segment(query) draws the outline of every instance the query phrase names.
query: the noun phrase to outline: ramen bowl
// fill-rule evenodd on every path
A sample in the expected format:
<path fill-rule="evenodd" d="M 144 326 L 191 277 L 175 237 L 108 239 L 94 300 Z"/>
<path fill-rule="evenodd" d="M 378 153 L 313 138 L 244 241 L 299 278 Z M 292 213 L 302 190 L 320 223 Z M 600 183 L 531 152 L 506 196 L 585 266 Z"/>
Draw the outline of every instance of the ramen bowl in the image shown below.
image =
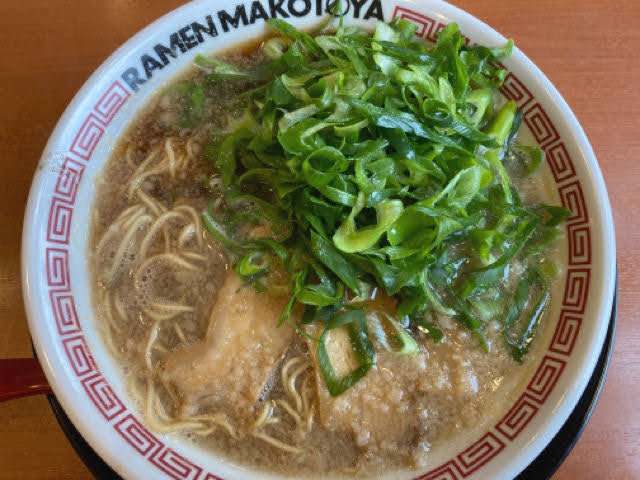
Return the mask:
<path fill-rule="evenodd" d="M 298 28 L 312 28 L 334 12 L 334 2 L 299 0 L 286 2 L 263 2 L 261 10 L 249 1 L 231 7 L 223 2 L 198 1 L 185 5 L 150 25 L 121 47 L 92 75 L 67 108 L 48 142 L 34 179 L 25 216 L 22 255 L 23 288 L 30 328 L 38 357 L 56 396 L 80 433 L 107 463 L 124 478 L 225 479 L 273 479 L 282 477 L 229 463 L 179 437 L 155 432 L 144 422 L 126 388 L 120 368 L 108 352 L 99 333 L 91 304 L 90 273 L 87 258 L 91 209 L 95 193 L 94 180 L 109 157 L 116 140 L 156 91 L 192 63 L 197 54 L 213 54 L 266 34 L 265 15 L 284 17 Z M 544 349 L 516 397 L 504 405 L 498 418 L 479 432 L 446 445 L 424 470 L 390 472 L 382 478 L 412 479 L 459 478 L 512 478 L 528 465 L 554 437 L 576 405 L 592 373 L 604 341 L 612 305 L 615 282 L 615 246 L 613 224 L 606 189 L 593 150 L 572 111 L 543 73 L 518 49 L 503 62 L 508 74 L 500 91 L 523 111 L 524 124 L 546 155 L 547 163 L 560 203 L 571 212 L 560 249 L 565 270 L 548 317 Z M 378 19 L 404 18 L 416 24 L 418 36 L 431 41 L 448 22 L 456 21 L 468 42 L 498 46 L 506 39 L 483 23 L 455 7 L 440 1 L 367 1 L 344 3 L 345 24 L 372 28 Z"/>

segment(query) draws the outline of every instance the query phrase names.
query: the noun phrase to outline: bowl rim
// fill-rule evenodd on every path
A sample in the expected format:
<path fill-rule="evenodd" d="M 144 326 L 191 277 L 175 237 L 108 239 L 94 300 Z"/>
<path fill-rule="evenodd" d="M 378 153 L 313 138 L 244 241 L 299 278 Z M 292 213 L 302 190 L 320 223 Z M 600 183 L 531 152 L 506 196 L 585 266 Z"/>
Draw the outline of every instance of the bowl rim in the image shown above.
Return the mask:
<path fill-rule="evenodd" d="M 40 162 L 32 183 L 24 216 L 21 259 L 23 295 L 30 329 L 41 364 L 54 391 L 74 424 L 83 435 L 108 463 L 123 476 L 136 474 L 118 454 L 116 447 L 105 444 L 99 433 L 95 431 L 91 418 L 85 417 L 77 405 L 78 400 L 68 388 L 70 380 L 64 373 L 54 350 L 47 346 L 48 334 L 42 323 L 47 316 L 37 280 L 44 277 L 39 263 L 37 267 L 33 264 L 41 257 L 42 242 L 38 242 L 36 233 L 43 228 L 36 223 L 36 211 L 48 207 L 41 202 L 49 199 L 49 195 L 41 192 L 47 177 L 45 170 Z M 604 319 L 611 310 L 615 280 L 615 244 L 613 220 L 606 187 L 593 150 L 575 115 L 554 86 L 540 70 L 519 50 L 515 48 L 514 55 L 530 77 L 543 86 L 550 100 L 554 102 L 575 139 L 587 171 L 580 179 L 590 182 L 599 197 L 589 204 L 591 209 L 596 204 L 601 224 L 591 226 L 597 229 L 604 241 L 603 263 L 599 307 L 597 311 L 589 314 L 590 318 Z M 41 162 L 47 157 L 47 153 L 64 140 L 62 132 L 102 77 L 155 31 L 166 29 L 174 24 L 175 19 L 188 12 L 197 12 L 208 4 L 207 0 L 194 0 L 167 13 L 144 28 L 128 40 L 104 61 L 86 81 L 62 114 L 45 147 Z M 501 474 L 514 476 L 537 455 L 557 432 L 575 406 L 588 381 L 589 375 L 575 375 L 556 412 L 537 433 L 517 459 L 510 459 Z M 472 25 L 484 34 L 496 38 L 504 38 L 485 23 L 460 9 L 441 0 L 424 0 L 415 4 L 408 0 L 395 0 L 392 4 L 444 12 L 441 18 L 445 21 L 451 19 Z M 587 351 L 596 353 L 587 356 L 580 372 L 592 371 L 597 359 L 597 354 L 604 341 L 607 323 L 602 321 L 592 336 Z"/>

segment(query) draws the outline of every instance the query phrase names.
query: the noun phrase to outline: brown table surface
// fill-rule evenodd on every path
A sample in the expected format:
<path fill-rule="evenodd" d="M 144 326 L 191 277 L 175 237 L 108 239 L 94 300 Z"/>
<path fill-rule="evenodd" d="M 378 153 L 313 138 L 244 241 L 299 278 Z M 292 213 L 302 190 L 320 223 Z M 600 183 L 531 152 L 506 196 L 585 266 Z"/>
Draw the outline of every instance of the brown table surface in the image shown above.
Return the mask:
<path fill-rule="evenodd" d="M 456 4 L 516 41 L 517 45 L 548 75 L 577 115 L 595 150 L 608 187 L 616 225 L 618 268 L 620 281 L 618 327 L 614 353 L 606 384 L 593 416 L 579 442 L 554 479 L 640 479 L 640 261 L 637 256 L 640 252 L 640 91 L 640 0 L 457 0 Z M 0 197 L 0 359 L 32 355 L 20 284 L 20 243 L 24 208 L 35 168 L 48 137 L 64 108 L 94 69 L 123 42 L 148 23 L 182 3 L 177 0 L 0 0 Z M 34 397 L 0 404 L 0 479 L 75 479 L 91 477 L 62 434 L 44 397 Z"/>

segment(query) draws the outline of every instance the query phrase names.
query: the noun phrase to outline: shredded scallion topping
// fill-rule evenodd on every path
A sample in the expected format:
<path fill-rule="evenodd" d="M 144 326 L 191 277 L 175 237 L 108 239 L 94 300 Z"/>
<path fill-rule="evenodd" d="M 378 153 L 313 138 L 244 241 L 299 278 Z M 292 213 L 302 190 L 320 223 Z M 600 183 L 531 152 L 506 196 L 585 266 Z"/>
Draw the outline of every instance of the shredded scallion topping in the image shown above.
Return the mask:
<path fill-rule="evenodd" d="M 224 209 L 216 201 L 202 214 L 206 228 L 236 256 L 235 269 L 244 280 L 259 289 L 289 296 L 280 320 L 317 342 L 317 358 L 330 394 L 342 393 L 364 376 L 375 361 L 365 309 L 367 292 L 377 286 L 399 302 L 395 318 L 379 318 L 373 335 L 390 351 L 406 355 L 420 351 L 414 338 L 420 331 L 437 343 L 443 335 L 432 312 L 454 316 L 488 348 L 482 332 L 489 321 L 500 321 L 505 339 L 516 360 L 522 361 L 548 299 L 547 276 L 537 272 L 540 256 L 561 235 L 558 226 L 569 214 L 564 208 L 546 205 L 524 208 L 509 173 L 514 167 L 529 176 L 545 159 L 540 148 L 513 144 L 522 118 L 512 101 L 494 112 L 495 92 L 506 76 L 496 62 L 511 53 L 513 42 L 494 48 L 466 45 L 455 22 L 444 27 L 432 48 L 415 39 L 415 24 L 399 19 L 377 25 L 374 35 L 341 24 L 335 33 L 305 34 L 279 18 L 267 21 L 278 36 L 263 45 L 269 62 L 246 71 L 212 58 L 198 57 L 196 64 L 206 72 L 206 82 L 237 81 L 246 83 L 244 116 L 231 122 L 225 133 L 215 132 L 206 151 L 221 180 Z M 323 342 L 327 331 L 346 325 L 360 366 L 344 378 L 337 378 Z M 179 88 L 190 104 L 184 125 L 203 120 L 203 89 L 198 83 Z M 511 299 L 501 290 L 516 259 L 525 269 Z M 238 224 L 267 224 L 266 233 L 254 238 L 238 234 Z M 301 323 L 294 322 L 295 305 L 305 305 Z M 309 334 L 304 325 L 312 323 L 319 327 L 320 339 Z"/>

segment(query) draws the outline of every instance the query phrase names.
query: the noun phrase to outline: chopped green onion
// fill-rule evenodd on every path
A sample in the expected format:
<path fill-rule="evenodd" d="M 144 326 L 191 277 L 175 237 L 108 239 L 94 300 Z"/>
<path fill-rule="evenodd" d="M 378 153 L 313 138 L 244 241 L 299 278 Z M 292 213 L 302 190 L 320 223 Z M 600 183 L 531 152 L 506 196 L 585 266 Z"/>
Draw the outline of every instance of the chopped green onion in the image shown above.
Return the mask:
<path fill-rule="evenodd" d="M 413 355 L 419 353 L 419 347 L 415 339 L 395 320 L 387 312 L 380 312 L 382 319 L 375 313 L 368 316 L 369 323 L 371 326 L 373 334 L 385 350 L 401 355 Z M 390 328 L 385 329 L 383 322 L 387 323 Z"/>
<path fill-rule="evenodd" d="M 190 125 L 207 122 L 210 82 L 222 78 L 237 83 L 246 110 L 229 117 L 225 131 L 214 133 L 205 152 L 215 169 L 224 213 L 219 219 L 211 204 L 202 215 L 206 230 L 235 255 L 235 271 L 257 288 L 281 292 L 286 288 L 263 281 L 275 268 L 289 273 L 288 300 L 279 320 L 317 343 L 317 358 L 329 393 L 339 395 L 362 378 L 376 361 L 363 310 L 349 310 L 357 302 L 366 302 L 372 287 L 379 287 L 398 301 L 398 310 L 373 321 L 373 333 L 382 347 L 400 354 L 415 354 L 421 345 L 396 318 L 407 319 L 412 331 L 421 331 L 438 343 L 444 335 L 426 316 L 449 315 L 469 329 L 485 351 L 489 349 L 483 333 L 488 321 L 503 320 L 505 340 L 519 360 L 526 353 L 546 302 L 545 295 L 525 299 L 525 285 L 546 292 L 541 279 L 553 277 L 552 267 L 540 267 L 543 274 L 528 273 L 505 309 L 506 281 L 513 276 L 511 267 L 515 261 L 531 266 L 562 235 L 559 225 L 570 215 L 564 208 L 545 205 L 523 205 L 510 174 L 526 177 L 539 167 L 545 156 L 539 148 L 514 144 L 523 116 L 510 101 L 494 114 L 495 95 L 507 72 L 496 63 L 512 52 L 512 41 L 496 47 L 467 46 L 455 22 L 440 31 L 432 48 L 415 38 L 415 25 L 407 21 L 378 22 L 373 37 L 353 26 L 312 36 L 275 17 L 266 23 L 279 35 L 266 41 L 262 47 L 268 61 L 247 71 L 208 57 L 196 56 L 196 65 L 205 70 L 207 83 L 182 85 L 176 91 L 185 98 Z M 337 378 L 324 344 L 330 330 L 339 326 L 347 327 L 359 366 L 343 378 Z M 251 223 L 269 224 L 273 235 L 239 242 L 236 229 Z M 302 324 L 324 329 L 320 339 L 311 337 L 292 315 L 297 305 L 304 305 Z"/>
<path fill-rule="evenodd" d="M 317 345 L 317 352 L 318 363 L 328 391 L 333 396 L 339 395 L 351 387 L 359 380 L 364 377 L 375 361 L 373 348 L 368 337 L 366 318 L 363 310 L 348 310 L 335 316 L 332 320 L 328 322 L 322 335 Z M 348 329 L 354 354 L 361 365 L 345 376 L 341 378 L 336 374 L 326 349 L 326 339 L 328 331 L 345 325 Z"/>

